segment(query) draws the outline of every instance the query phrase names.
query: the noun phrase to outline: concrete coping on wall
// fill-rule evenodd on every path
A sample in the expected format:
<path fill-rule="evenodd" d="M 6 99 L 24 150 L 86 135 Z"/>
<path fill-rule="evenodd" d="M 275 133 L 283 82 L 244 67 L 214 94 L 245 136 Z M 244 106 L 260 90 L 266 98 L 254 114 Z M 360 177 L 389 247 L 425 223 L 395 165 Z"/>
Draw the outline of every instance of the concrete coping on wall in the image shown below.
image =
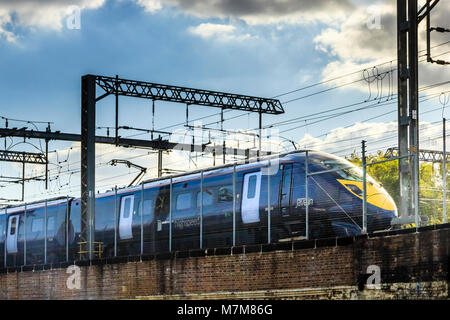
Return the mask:
<path fill-rule="evenodd" d="M 133 256 L 123 256 L 83 261 L 79 260 L 48 264 L 30 265 L 12 267 L 0 268 L 0 274 L 19 272 L 31 272 L 65 268 L 71 265 L 84 266 L 102 265 L 159 260 L 165 260 L 189 258 L 197 258 L 215 256 L 237 255 L 241 254 L 260 253 L 278 251 L 289 251 L 327 247 L 347 246 L 366 239 L 377 238 L 432 231 L 442 229 L 450 229 L 450 223 L 414 228 L 403 229 L 378 232 L 349 237 L 338 237 L 309 240 L 300 240 L 283 242 L 252 245 L 246 245 L 231 247 L 225 247 L 198 249 L 158 253 Z"/>

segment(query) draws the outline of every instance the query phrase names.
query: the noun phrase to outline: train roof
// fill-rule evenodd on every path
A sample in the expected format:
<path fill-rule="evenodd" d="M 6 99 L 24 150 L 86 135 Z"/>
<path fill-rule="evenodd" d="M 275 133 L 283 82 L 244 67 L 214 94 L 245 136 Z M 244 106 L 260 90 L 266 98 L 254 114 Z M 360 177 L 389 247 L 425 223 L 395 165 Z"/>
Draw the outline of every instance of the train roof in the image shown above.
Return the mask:
<path fill-rule="evenodd" d="M 220 175 L 228 173 L 236 166 L 239 170 L 257 168 L 266 166 L 271 159 L 284 158 L 290 155 L 303 153 L 308 150 L 297 150 L 286 153 L 266 156 L 239 161 L 228 164 L 200 169 L 179 174 L 168 175 L 163 177 L 148 179 L 135 186 L 122 188 L 117 190 L 118 193 L 123 193 L 137 191 L 141 189 L 143 184 L 145 189 L 152 188 L 157 186 L 168 185 L 172 179 L 172 183 L 177 183 L 193 179 L 199 178 L 203 171 L 204 178 L 213 175 Z M 106 192 L 96 196 L 101 197 L 114 194 L 115 190 L 110 190 Z M 293 159 L 284 159 L 287 160 L 295 160 Z"/>
<path fill-rule="evenodd" d="M 64 203 L 68 201 L 68 199 L 74 199 L 71 197 L 58 197 L 54 198 L 50 198 L 52 199 L 34 201 L 34 202 L 25 203 L 18 205 L 13 205 L 7 206 L 0 208 L 0 216 L 1 214 L 10 213 L 14 213 L 24 211 L 26 206 L 27 210 L 33 210 L 35 209 L 44 207 L 46 202 L 47 202 L 47 206 L 51 206 L 58 205 Z"/>

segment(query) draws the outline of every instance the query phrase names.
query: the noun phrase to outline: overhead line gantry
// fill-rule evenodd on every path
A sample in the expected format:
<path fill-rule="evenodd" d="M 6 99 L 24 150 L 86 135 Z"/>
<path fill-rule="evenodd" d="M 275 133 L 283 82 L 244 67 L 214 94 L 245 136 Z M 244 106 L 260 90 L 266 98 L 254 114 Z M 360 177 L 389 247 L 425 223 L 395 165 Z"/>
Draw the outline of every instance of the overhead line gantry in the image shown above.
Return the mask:
<path fill-rule="evenodd" d="M 0 150 L 0 161 L 22 163 L 22 178 L 14 177 L 2 177 L 11 180 L 18 180 L 18 181 L 11 181 L 9 182 L 19 183 L 19 181 L 22 185 L 22 196 L 21 201 L 23 201 L 25 196 L 25 181 L 36 180 L 41 180 L 38 178 L 33 177 L 29 178 L 25 178 L 25 163 L 32 164 L 37 164 L 44 165 L 48 168 L 48 154 L 37 153 L 27 152 L 21 152 L 6 150 Z M 46 173 L 46 178 L 45 180 L 47 184 L 47 170 Z M 0 137 L 2 137 L 1 133 Z"/>

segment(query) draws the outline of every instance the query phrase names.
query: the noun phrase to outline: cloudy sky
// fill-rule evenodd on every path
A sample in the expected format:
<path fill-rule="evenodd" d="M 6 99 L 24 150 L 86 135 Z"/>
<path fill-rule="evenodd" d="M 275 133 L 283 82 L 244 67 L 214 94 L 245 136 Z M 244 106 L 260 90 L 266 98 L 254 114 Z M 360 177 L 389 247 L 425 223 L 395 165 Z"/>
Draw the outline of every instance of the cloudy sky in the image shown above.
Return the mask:
<path fill-rule="evenodd" d="M 396 1 L 344 0 L 340 1 L 322 0 L 213 0 L 209 1 L 191 0 L 0 0 L 0 116 L 7 118 L 51 122 L 53 130 L 78 133 L 80 129 L 80 79 L 83 74 L 117 75 L 125 78 L 268 97 L 279 97 L 287 112 L 280 116 L 264 116 L 264 126 L 272 125 L 282 138 L 273 138 L 272 143 L 289 149 L 286 138 L 296 141 L 299 146 L 325 150 L 344 156 L 359 148 L 362 138 L 367 140 L 371 152 L 396 145 Z M 442 117 L 442 92 L 450 91 L 450 68 L 420 62 L 422 141 L 424 147 L 441 149 L 439 121 Z M 105 164 L 112 158 L 133 158 L 135 162 L 150 168 L 148 177 L 155 174 L 155 156 L 145 151 L 99 147 L 97 184 L 105 188 L 130 182 L 137 171 L 125 168 L 111 168 Z M 77 144 L 52 143 L 49 149 L 58 151 L 51 154 L 53 180 L 51 181 L 52 195 L 77 193 L 79 149 Z M 143 128 L 152 128 L 150 101 L 121 98 L 120 124 Z M 155 127 L 171 131 L 177 128 L 170 125 L 184 123 L 184 106 L 157 101 Z M 257 117 L 233 111 L 225 114 L 224 128 L 231 130 L 249 130 L 258 126 Z M 193 168 L 212 164 L 212 158 L 188 160 L 185 156 L 174 154 L 165 159 L 167 168 Z M 433 34 L 432 51 L 436 58 L 450 60 L 450 34 Z M 113 126 L 113 99 L 107 98 L 97 106 L 97 126 Z M 208 116 L 202 123 L 218 129 L 218 110 L 204 107 L 191 107 L 190 119 Z M 432 24 L 449 28 L 450 1 L 441 1 L 432 14 Z M 12 150 L 36 151 L 42 147 L 37 141 L 28 141 L 35 146 L 5 139 L 4 145 Z M 0 182 L 0 198 L 16 198 L 20 187 Z M 0 177 L 20 174 L 20 166 L 0 163 Z M 29 183 L 29 199 L 42 198 L 44 193 L 41 183 Z M 420 61 L 424 60 L 424 31 L 422 26 L 420 34 Z M 42 168 L 29 166 L 29 174 L 41 174 Z M 9 120 L 9 127 L 33 125 Z M 190 136 L 191 132 L 183 132 L 182 125 L 178 129 L 180 137 Z M 250 146 L 255 141 L 242 134 L 238 139 L 249 139 Z M 140 133 L 133 131 L 122 131 L 123 136 Z M 227 137 L 230 144 L 236 143 L 236 137 Z M 45 128 L 45 124 L 35 123 L 39 129 Z M 99 129 L 97 134 L 106 134 L 106 129 Z M 0 126 L 6 125 L 3 117 Z"/>

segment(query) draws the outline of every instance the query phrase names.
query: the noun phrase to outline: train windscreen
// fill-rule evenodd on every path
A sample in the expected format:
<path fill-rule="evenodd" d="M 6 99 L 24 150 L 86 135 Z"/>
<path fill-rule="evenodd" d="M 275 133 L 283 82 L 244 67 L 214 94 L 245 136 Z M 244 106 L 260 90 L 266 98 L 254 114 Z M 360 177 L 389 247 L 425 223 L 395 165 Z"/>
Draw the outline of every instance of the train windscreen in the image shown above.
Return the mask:
<path fill-rule="evenodd" d="M 336 170 L 336 172 L 340 177 L 342 179 L 353 181 L 362 181 L 363 177 L 363 173 L 362 170 L 351 163 L 345 160 L 339 159 L 327 159 L 320 162 L 329 170 Z M 376 183 L 376 181 L 367 174 L 367 180 L 372 183 Z"/>

